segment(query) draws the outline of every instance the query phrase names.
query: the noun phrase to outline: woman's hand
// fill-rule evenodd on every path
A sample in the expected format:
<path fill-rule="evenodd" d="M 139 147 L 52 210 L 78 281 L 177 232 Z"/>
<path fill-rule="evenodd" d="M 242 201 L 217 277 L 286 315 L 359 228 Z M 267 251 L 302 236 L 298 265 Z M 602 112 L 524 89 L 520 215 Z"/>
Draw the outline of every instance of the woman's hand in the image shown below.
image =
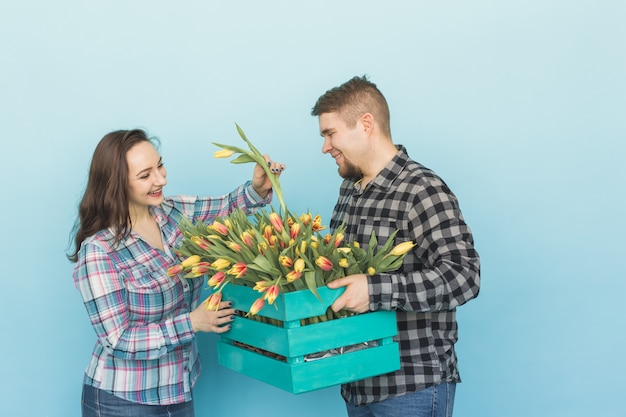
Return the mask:
<path fill-rule="evenodd" d="M 256 192 L 264 199 L 267 195 L 267 194 L 272 187 L 270 180 L 267 176 L 265 170 L 260 165 L 256 164 L 254 169 L 252 181 L 252 185 Z M 272 161 L 266 153 L 264 156 L 268 167 L 271 172 L 278 177 L 286 167 L 285 165 L 278 162 Z"/>
<path fill-rule="evenodd" d="M 195 310 L 190 313 L 190 319 L 194 332 L 206 332 L 223 333 L 231 329 L 231 323 L 234 319 L 235 310 L 231 308 L 232 304 L 231 302 L 221 302 L 217 311 L 206 309 L 206 301 L 198 306 Z"/>

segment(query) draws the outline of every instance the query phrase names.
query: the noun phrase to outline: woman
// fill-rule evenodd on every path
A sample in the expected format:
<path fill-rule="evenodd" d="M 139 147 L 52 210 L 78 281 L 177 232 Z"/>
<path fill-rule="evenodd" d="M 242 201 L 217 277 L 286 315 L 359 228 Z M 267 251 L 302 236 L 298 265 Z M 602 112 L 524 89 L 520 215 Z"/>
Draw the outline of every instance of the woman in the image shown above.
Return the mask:
<path fill-rule="evenodd" d="M 200 372 L 195 333 L 200 332 L 222 333 L 229 330 L 235 312 L 229 302 L 222 302 L 216 312 L 198 303 L 203 280 L 167 276 L 167 268 L 180 262 L 173 250 L 183 237 L 176 226 L 180 219 L 209 222 L 215 217 L 229 214 L 235 208 L 240 207 L 249 213 L 270 202 L 272 193 L 270 180 L 259 165 L 255 166 L 252 179 L 225 196 L 217 198 L 184 196 L 164 197 L 163 188 L 166 184 L 166 169 L 154 144 L 144 131 L 136 129 L 110 132 L 99 142 L 92 159 L 87 187 L 79 207 L 74 250 L 68 257 L 75 263 L 74 281 L 83 298 L 90 319 L 98 338 L 84 378 L 82 405 L 82 416 L 193 416 L 192 388 Z M 285 167 L 266 156 L 271 172 L 278 176 Z"/>

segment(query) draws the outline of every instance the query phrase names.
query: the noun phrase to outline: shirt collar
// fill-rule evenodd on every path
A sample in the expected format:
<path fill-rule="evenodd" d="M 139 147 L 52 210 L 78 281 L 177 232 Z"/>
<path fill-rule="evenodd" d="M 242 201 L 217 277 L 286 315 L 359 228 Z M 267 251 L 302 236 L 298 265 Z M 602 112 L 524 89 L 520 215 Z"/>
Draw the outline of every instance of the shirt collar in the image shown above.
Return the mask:
<path fill-rule="evenodd" d="M 402 145 L 395 145 L 398 150 L 398 152 L 392 159 L 366 187 L 375 186 L 379 188 L 386 189 L 390 188 L 393 182 L 403 170 L 406 165 L 409 161 L 409 157 L 407 153 L 406 148 Z M 361 180 L 360 179 L 354 183 L 355 188 L 358 188 Z"/>

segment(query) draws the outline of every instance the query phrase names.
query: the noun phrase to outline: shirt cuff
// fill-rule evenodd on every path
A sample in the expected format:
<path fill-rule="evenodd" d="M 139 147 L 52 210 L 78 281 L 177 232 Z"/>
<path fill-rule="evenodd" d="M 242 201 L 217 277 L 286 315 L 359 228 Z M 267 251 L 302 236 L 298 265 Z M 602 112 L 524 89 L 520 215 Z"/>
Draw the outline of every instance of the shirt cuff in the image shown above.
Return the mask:
<path fill-rule="evenodd" d="M 392 310 L 392 294 L 393 286 L 390 274 L 376 274 L 372 275 L 367 275 L 370 298 L 370 311 L 385 310 L 389 311 Z"/>
<path fill-rule="evenodd" d="M 247 181 L 245 189 L 248 197 L 251 202 L 252 202 L 254 206 L 263 206 L 271 203 L 273 195 L 273 189 L 269 190 L 265 198 L 261 197 L 257 192 L 252 185 L 251 181 Z"/>
<path fill-rule="evenodd" d="M 189 314 L 188 313 L 176 317 L 173 319 L 165 321 L 161 326 L 165 341 L 167 345 L 174 347 L 192 342 L 195 336 L 195 332 L 193 330 Z"/>

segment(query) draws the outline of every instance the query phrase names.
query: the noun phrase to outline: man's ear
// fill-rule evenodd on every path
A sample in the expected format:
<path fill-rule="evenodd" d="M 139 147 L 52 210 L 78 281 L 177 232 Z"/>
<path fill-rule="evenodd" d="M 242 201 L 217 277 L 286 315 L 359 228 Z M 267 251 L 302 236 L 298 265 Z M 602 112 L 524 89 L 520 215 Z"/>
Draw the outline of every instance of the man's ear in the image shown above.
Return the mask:
<path fill-rule="evenodd" d="M 374 118 L 372 114 L 370 113 L 364 113 L 359 119 L 363 127 L 364 133 L 368 135 L 371 134 L 374 128 Z"/>

